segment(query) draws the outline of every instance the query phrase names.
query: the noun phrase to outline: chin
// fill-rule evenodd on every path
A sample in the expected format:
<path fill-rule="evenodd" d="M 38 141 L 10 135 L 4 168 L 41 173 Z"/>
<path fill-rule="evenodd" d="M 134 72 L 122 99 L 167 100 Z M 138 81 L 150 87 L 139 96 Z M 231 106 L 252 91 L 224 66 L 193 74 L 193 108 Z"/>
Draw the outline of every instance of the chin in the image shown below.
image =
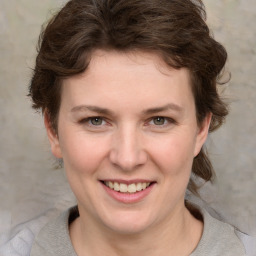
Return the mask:
<path fill-rule="evenodd" d="M 120 212 L 117 214 L 109 216 L 104 220 L 102 220 L 107 228 L 111 229 L 114 232 L 125 235 L 133 235 L 138 234 L 145 230 L 151 226 L 153 222 L 154 221 L 150 220 L 149 216 L 145 216 L 141 211 L 136 213 L 137 212 L 127 212 L 127 209 L 126 211 Z"/>

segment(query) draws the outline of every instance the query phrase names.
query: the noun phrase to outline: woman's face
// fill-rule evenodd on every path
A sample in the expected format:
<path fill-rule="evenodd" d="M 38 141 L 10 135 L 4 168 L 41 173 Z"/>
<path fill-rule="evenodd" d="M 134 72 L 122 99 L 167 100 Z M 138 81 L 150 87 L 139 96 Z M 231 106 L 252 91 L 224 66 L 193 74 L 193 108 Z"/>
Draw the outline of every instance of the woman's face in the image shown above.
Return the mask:
<path fill-rule="evenodd" d="M 210 118 L 206 119 L 200 129 L 197 124 L 194 100 L 191 90 L 189 72 L 184 68 L 177 70 L 166 66 L 157 55 L 143 52 L 129 53 L 107 52 L 98 50 L 94 54 L 88 69 L 85 73 L 64 80 L 61 101 L 58 124 L 58 138 L 51 130 L 46 116 L 45 120 L 51 144 L 53 154 L 59 158 L 63 158 L 68 180 L 77 199 L 81 217 L 98 225 L 116 231 L 124 233 L 135 233 L 165 222 L 180 214 L 184 209 L 184 196 L 190 176 L 193 159 L 198 153 L 206 138 Z"/>

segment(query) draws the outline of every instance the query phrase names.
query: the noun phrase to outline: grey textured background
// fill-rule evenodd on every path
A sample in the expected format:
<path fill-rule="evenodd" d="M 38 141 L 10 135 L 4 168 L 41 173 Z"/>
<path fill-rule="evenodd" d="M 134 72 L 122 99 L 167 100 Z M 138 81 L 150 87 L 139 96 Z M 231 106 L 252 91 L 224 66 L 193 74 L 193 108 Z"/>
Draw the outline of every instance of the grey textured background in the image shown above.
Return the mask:
<path fill-rule="evenodd" d="M 48 209 L 54 209 L 55 214 L 70 205 L 74 204 L 75 200 L 67 184 L 63 170 L 54 170 L 53 166 L 54 160 L 51 155 L 42 120 L 41 115 L 33 112 L 30 107 L 30 102 L 26 95 L 34 61 L 36 45 L 41 25 L 64 1 L 58 0 L 45 0 L 41 1 L 29 0 L 0 0 L 0 132 L 0 230 L 4 231 L 10 227 L 40 214 Z M 208 23 L 213 31 L 217 40 L 224 44 L 229 54 L 227 69 L 232 72 L 232 80 L 225 88 L 225 95 L 231 103 L 231 112 L 224 127 L 210 136 L 207 143 L 217 175 L 217 181 L 214 186 L 206 185 L 202 192 L 203 197 L 222 217 L 246 232 L 256 236 L 256 120 L 255 116 L 256 104 L 256 6 L 256 0 L 204 0 L 208 13 Z"/>

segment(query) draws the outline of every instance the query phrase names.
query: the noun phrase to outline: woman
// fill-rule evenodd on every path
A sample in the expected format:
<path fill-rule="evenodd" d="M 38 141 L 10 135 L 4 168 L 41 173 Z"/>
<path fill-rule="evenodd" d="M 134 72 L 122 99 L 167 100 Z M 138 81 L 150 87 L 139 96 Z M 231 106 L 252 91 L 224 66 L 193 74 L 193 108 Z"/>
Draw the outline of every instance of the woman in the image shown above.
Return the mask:
<path fill-rule="evenodd" d="M 203 209 L 185 200 L 186 190 L 197 194 L 197 178 L 211 182 L 213 175 L 212 167 L 203 147 L 207 134 L 220 126 L 228 112 L 217 91 L 217 83 L 226 61 L 226 50 L 210 36 L 208 28 L 204 20 L 205 15 L 202 1 L 150 0 L 71 0 L 55 15 L 41 34 L 39 50 L 30 89 L 30 95 L 33 101 L 33 108 L 42 110 L 46 128 L 53 155 L 63 161 L 68 181 L 77 199 L 77 205 L 63 213 L 59 218 L 51 222 L 41 229 L 33 243 L 30 256 L 43 255 L 160 255 L 245 255 L 245 250 L 233 227 L 215 220 Z"/>

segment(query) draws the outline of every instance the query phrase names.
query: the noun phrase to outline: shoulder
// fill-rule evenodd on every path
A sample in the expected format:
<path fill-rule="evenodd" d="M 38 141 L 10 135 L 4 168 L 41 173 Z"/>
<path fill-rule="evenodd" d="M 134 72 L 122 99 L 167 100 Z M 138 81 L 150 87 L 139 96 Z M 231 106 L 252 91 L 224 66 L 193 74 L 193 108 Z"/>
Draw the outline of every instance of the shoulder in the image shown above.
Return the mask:
<path fill-rule="evenodd" d="M 35 238 L 37 234 L 42 228 L 49 220 L 53 214 L 54 210 L 48 210 L 47 212 L 28 221 L 20 224 L 14 227 L 10 230 L 4 233 L 0 233 L 0 256 L 26 256 L 30 255 L 31 248 Z"/>
<path fill-rule="evenodd" d="M 1 235 L 0 255 L 5 256 L 28 256 L 33 242 L 34 240 L 35 234 L 30 228 L 26 227 L 25 227 L 20 230 L 14 234 L 11 232 L 6 233 Z"/>
<path fill-rule="evenodd" d="M 202 214 L 204 223 L 204 227 L 203 234 L 199 243 L 195 251 L 190 255 L 193 256 L 205 255 L 212 256 L 220 255 L 225 256 L 232 256 L 236 255 L 241 256 L 247 255 L 245 253 L 245 249 L 244 245 L 238 236 L 234 227 L 226 223 L 220 221 L 214 218 L 204 209 L 199 209 Z"/>
<path fill-rule="evenodd" d="M 246 255 L 249 256 L 256 256 L 256 237 L 250 236 L 244 233 L 237 230 L 236 229 L 236 233 L 238 237 L 239 237 L 243 244 L 246 250 Z"/>
<path fill-rule="evenodd" d="M 69 232 L 69 222 L 78 216 L 78 212 L 77 207 L 73 207 L 62 213 L 59 217 L 51 221 L 44 226 L 40 231 L 36 237 L 33 243 L 31 250 L 31 256 L 42 256 L 40 255 L 49 256 L 59 256 L 57 255 L 66 256 L 76 256 L 70 239 Z"/>

